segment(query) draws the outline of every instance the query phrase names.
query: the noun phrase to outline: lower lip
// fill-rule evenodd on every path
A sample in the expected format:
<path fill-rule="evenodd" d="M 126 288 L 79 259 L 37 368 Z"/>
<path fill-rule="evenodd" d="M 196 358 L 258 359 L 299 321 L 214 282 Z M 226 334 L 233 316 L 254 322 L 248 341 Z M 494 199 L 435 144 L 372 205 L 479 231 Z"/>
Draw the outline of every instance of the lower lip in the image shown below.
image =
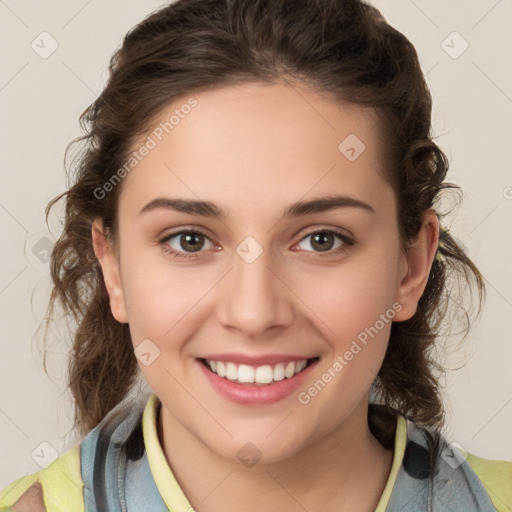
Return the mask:
<path fill-rule="evenodd" d="M 287 378 L 264 386 L 252 384 L 241 384 L 221 377 L 206 368 L 204 364 L 199 360 L 197 360 L 201 370 L 216 391 L 224 397 L 235 403 L 247 405 L 265 405 L 277 402 L 287 397 L 299 388 L 307 376 L 318 361 L 316 360 L 311 363 L 301 372 L 291 378 Z"/>

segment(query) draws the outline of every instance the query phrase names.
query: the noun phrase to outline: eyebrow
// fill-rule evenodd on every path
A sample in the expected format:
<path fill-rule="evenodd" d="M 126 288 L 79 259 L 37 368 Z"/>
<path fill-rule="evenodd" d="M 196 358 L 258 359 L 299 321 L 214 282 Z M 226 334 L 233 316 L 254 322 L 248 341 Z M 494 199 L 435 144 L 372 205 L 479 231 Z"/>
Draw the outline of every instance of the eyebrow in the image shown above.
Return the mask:
<path fill-rule="evenodd" d="M 355 198 L 347 196 L 336 195 L 334 196 L 328 196 L 306 201 L 301 201 L 294 203 L 287 207 L 283 213 L 281 220 L 325 212 L 340 208 L 359 208 L 375 215 L 375 210 L 367 203 Z M 160 208 L 188 214 L 198 216 L 217 219 L 225 219 L 229 216 L 227 212 L 219 206 L 214 203 L 208 201 L 173 198 L 156 198 L 145 205 L 139 213 L 139 215 Z"/>

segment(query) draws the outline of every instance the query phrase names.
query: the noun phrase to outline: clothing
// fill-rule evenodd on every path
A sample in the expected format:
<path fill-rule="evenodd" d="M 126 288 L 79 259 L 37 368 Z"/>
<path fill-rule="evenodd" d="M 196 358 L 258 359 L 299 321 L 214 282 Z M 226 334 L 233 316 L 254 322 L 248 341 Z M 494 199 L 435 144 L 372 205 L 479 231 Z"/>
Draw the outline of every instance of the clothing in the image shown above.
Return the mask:
<path fill-rule="evenodd" d="M 170 469 L 158 439 L 157 418 L 160 402 L 154 393 L 145 405 L 128 410 L 116 408 L 76 446 L 39 472 L 17 479 L 0 493 L 0 512 L 7 511 L 35 481 L 41 482 L 46 510 L 50 512 L 119 512 L 123 511 L 178 512 L 194 512 Z M 431 512 L 440 511 L 469 512 L 512 511 L 512 462 L 486 460 L 460 452 L 449 447 L 443 438 L 436 476 L 429 476 L 428 435 L 413 423 L 398 414 L 394 444 L 394 456 L 390 475 L 375 512 Z"/>

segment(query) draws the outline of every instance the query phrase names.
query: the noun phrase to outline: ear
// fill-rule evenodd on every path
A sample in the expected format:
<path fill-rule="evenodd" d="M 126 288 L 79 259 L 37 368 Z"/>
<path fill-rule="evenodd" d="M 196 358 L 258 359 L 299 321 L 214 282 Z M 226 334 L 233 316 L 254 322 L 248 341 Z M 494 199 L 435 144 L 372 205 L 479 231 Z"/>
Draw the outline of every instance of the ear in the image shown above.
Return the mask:
<path fill-rule="evenodd" d="M 408 248 L 405 257 L 405 265 L 407 273 L 401 280 L 397 293 L 396 301 L 402 305 L 402 309 L 395 315 L 394 321 L 404 321 L 410 319 L 416 312 L 418 303 L 425 289 L 428 279 L 431 267 L 435 257 L 439 243 L 439 222 L 435 210 L 429 209 L 424 212 L 423 216 L 422 225 L 416 237 Z"/>
<path fill-rule="evenodd" d="M 121 323 L 128 323 L 127 311 L 122 284 L 119 262 L 112 241 L 107 238 L 102 220 L 98 218 L 93 221 L 92 230 L 92 239 L 94 252 L 101 266 L 104 280 L 107 290 L 112 314 L 117 321 Z"/>

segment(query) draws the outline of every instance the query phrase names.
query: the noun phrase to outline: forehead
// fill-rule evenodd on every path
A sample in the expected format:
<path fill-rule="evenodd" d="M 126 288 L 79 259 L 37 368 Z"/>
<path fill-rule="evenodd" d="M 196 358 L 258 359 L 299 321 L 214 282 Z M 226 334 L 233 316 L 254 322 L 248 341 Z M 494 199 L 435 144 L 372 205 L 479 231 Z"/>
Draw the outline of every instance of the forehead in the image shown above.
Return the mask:
<path fill-rule="evenodd" d="M 139 139 L 132 149 L 139 154 L 137 159 L 131 158 L 132 169 L 124 180 L 119 208 L 139 211 L 145 204 L 156 197 L 168 196 L 206 199 L 222 206 L 231 213 L 243 215 L 282 204 L 294 202 L 304 197 L 338 193 L 354 196 L 377 204 L 392 197 L 392 192 L 383 178 L 383 160 L 376 115 L 372 110 L 342 103 L 299 84 L 255 82 L 226 87 L 180 97 L 163 109 L 154 120 L 151 130 Z M 146 145 L 150 150 L 140 151 Z"/>

